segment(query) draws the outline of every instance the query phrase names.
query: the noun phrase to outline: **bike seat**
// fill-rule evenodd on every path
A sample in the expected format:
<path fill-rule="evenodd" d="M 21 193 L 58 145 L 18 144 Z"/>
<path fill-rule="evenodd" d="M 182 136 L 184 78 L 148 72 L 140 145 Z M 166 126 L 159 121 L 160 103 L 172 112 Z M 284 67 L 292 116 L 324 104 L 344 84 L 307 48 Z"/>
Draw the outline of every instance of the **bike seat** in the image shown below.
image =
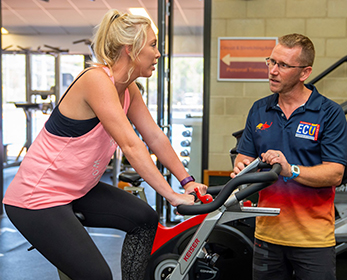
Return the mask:
<path fill-rule="evenodd" d="M 120 173 L 118 177 L 120 181 L 127 182 L 127 183 L 131 183 L 132 185 L 136 185 L 136 182 L 138 182 L 142 179 L 140 175 L 135 171 L 125 171 L 121 173 Z"/>

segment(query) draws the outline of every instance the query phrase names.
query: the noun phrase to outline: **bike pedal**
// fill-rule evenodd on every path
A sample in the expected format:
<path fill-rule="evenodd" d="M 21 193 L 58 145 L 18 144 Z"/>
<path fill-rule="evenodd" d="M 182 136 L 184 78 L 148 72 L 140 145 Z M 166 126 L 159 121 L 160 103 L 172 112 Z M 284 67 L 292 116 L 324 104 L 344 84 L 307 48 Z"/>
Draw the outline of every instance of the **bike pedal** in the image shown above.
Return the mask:
<path fill-rule="evenodd" d="M 210 254 L 206 255 L 204 260 L 209 266 L 210 267 L 215 267 L 216 263 L 218 260 L 219 259 L 219 255 L 216 253 L 212 254 Z"/>

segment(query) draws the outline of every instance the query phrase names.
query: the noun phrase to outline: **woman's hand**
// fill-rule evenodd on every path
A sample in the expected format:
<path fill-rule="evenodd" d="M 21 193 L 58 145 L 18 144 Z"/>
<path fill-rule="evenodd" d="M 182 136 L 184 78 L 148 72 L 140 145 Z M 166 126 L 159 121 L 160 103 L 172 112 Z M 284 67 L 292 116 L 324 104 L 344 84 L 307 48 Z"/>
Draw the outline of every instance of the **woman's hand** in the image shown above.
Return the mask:
<path fill-rule="evenodd" d="M 167 198 L 168 202 L 173 206 L 175 207 L 182 204 L 187 205 L 192 205 L 194 204 L 195 196 L 194 196 L 190 194 L 185 193 L 183 194 L 175 193 L 169 198 Z"/>
<path fill-rule="evenodd" d="M 199 188 L 198 189 L 201 195 L 207 194 L 206 193 L 208 187 L 205 185 L 200 183 L 194 182 L 188 182 L 184 187 L 186 195 L 187 194 L 189 194 L 195 191 L 195 188 Z"/>
<path fill-rule="evenodd" d="M 185 193 L 183 194 L 174 193 L 174 191 L 170 196 L 170 198 L 166 198 L 171 205 L 175 207 L 178 205 L 182 204 L 189 205 L 193 205 L 195 201 L 195 196 L 191 194 L 191 193 L 195 192 L 194 188 L 198 188 L 201 194 L 202 195 L 206 194 L 207 189 L 206 185 L 195 182 L 188 182 L 184 187 L 185 189 Z"/>

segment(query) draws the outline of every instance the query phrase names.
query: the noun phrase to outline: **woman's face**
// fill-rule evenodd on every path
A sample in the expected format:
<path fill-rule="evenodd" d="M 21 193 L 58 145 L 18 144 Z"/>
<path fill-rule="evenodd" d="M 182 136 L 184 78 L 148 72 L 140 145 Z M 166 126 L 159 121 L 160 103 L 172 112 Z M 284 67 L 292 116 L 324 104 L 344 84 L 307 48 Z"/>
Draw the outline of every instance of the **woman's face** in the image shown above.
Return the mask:
<path fill-rule="evenodd" d="M 147 39 L 142 50 L 141 51 L 135 61 L 136 66 L 135 64 L 136 73 L 138 70 L 138 75 L 141 77 L 150 77 L 155 69 L 155 66 L 157 63 L 158 58 L 161 56 L 159 50 L 158 52 L 157 43 L 157 39 L 155 34 L 152 28 L 148 28 L 147 31 Z"/>

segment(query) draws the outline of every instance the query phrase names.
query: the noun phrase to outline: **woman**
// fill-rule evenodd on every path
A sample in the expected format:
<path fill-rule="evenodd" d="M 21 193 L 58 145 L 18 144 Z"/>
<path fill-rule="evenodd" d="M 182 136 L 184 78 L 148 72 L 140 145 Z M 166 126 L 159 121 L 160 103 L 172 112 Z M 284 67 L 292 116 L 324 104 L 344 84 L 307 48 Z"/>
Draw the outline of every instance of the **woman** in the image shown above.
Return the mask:
<path fill-rule="evenodd" d="M 82 72 L 70 86 L 60 101 L 26 155 L 14 179 L 8 188 L 3 201 L 8 217 L 28 241 L 54 265 L 72 279 L 112 279 L 111 270 L 83 226 L 116 228 L 127 232 L 123 246 L 121 263 L 122 271 L 122 279 L 143 279 L 157 226 L 158 218 L 156 212 L 144 202 L 128 193 L 99 181 L 116 147 L 117 143 L 132 166 L 157 192 L 163 196 L 174 206 L 181 204 L 193 204 L 193 196 L 188 194 L 198 187 L 202 193 L 206 193 L 206 186 L 194 182 L 178 159 L 167 138 L 153 120 L 134 81 L 138 77 L 150 77 L 160 56 L 156 45 L 157 41 L 148 19 L 140 16 L 122 14 L 114 10 L 107 13 L 100 24 L 93 43 L 98 64 Z M 135 133 L 127 117 L 136 127 L 149 147 L 163 164 L 173 173 L 185 188 L 185 194 L 175 193 L 155 166 L 144 144 Z M 79 221 L 75 215 L 75 211 L 81 213 L 85 219 Z"/>

